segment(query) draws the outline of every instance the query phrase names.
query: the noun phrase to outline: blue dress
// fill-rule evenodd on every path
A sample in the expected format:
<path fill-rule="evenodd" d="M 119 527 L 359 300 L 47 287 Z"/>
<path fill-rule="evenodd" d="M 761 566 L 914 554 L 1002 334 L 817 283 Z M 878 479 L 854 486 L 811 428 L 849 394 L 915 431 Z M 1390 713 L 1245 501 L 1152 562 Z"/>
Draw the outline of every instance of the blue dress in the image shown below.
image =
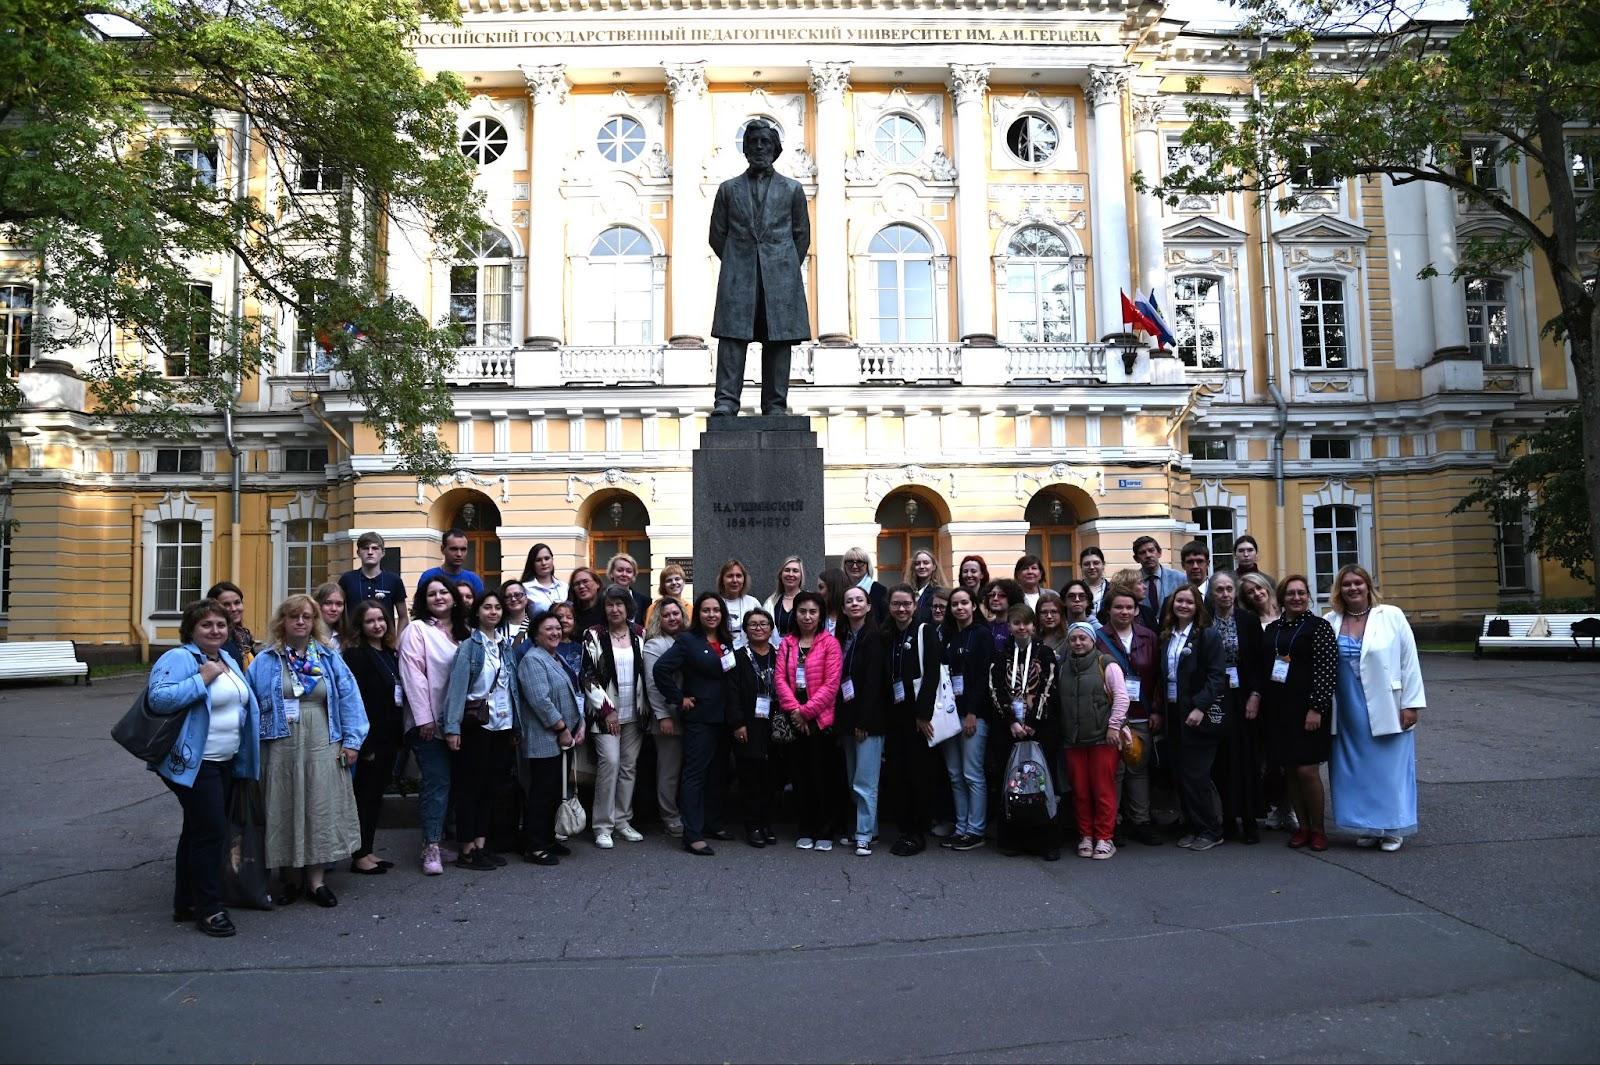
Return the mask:
<path fill-rule="evenodd" d="M 1417 831 L 1415 731 L 1377 737 L 1373 736 L 1360 675 L 1361 641 L 1350 636 L 1338 635 L 1339 662 L 1335 701 L 1337 724 L 1329 766 L 1333 820 L 1338 826 L 1365 835 L 1407 836 Z"/>

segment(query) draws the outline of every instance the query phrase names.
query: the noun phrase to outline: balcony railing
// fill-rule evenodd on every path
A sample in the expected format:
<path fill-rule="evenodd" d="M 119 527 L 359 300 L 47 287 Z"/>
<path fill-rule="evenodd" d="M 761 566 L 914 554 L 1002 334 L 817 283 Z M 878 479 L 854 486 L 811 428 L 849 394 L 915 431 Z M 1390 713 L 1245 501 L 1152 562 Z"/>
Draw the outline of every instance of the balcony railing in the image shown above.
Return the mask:
<path fill-rule="evenodd" d="M 1013 382 L 1028 381 L 1058 382 L 1080 380 L 1104 380 L 1106 367 L 1104 346 L 1097 344 L 1059 344 L 1011 344 L 1006 349 L 1008 379 Z"/>
<path fill-rule="evenodd" d="M 486 384 L 503 384 L 508 385 L 513 384 L 517 352 L 510 348 L 464 348 L 458 350 L 455 365 L 450 377 L 451 383 L 459 385 Z"/>
<path fill-rule="evenodd" d="M 862 344 L 859 349 L 859 363 L 862 383 L 883 382 L 959 381 L 961 377 L 962 348 L 960 344 L 905 343 L 901 344 Z"/>
<path fill-rule="evenodd" d="M 663 349 L 658 346 L 634 346 L 596 347 L 564 347 L 559 351 L 561 384 L 659 384 L 663 378 Z"/>

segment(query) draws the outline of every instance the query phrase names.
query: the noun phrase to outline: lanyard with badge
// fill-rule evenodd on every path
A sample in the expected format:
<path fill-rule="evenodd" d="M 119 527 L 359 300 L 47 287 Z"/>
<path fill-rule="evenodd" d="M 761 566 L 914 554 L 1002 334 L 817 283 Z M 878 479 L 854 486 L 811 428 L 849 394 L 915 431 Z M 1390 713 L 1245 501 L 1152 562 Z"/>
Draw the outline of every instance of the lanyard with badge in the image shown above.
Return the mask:
<path fill-rule="evenodd" d="M 851 671 L 853 658 L 857 645 L 859 630 L 851 629 L 844 645 L 843 658 L 843 678 L 840 691 L 842 701 L 847 702 L 853 701 L 855 697 L 855 687 Z"/>
<path fill-rule="evenodd" d="M 711 642 L 710 646 L 718 656 L 722 672 L 726 673 L 732 671 L 735 665 L 734 648 L 730 647 L 724 648 L 719 643 Z"/>
<path fill-rule="evenodd" d="M 964 694 L 964 663 L 967 652 L 967 633 L 973 630 L 969 627 L 968 631 L 958 635 L 951 648 L 950 676 L 953 694 L 958 698 Z"/>
<path fill-rule="evenodd" d="M 1182 657 L 1182 653 L 1189 641 L 1189 629 L 1176 634 L 1171 637 L 1166 651 L 1167 665 L 1167 676 L 1166 691 L 1169 702 L 1175 703 L 1178 697 L 1177 671 Z"/>
<path fill-rule="evenodd" d="M 1124 673 L 1124 682 L 1130 704 L 1140 703 L 1142 691 L 1142 681 L 1133 668 L 1131 660 L 1131 645 L 1134 633 L 1129 632 L 1129 646 L 1124 646 L 1120 637 L 1114 630 L 1108 629 L 1109 637 L 1105 646 Z"/>
<path fill-rule="evenodd" d="M 1013 660 L 1010 677 L 1012 690 L 1011 709 L 1014 718 L 1019 722 L 1023 720 L 1026 712 L 1025 695 L 1027 680 L 1031 672 L 1034 647 L 1033 641 L 1029 640 L 1025 654 L 1021 645 L 1016 643 L 1013 648 Z"/>
<path fill-rule="evenodd" d="M 308 645 L 306 654 L 302 656 L 291 647 L 285 648 L 289 672 L 291 696 L 283 701 L 285 718 L 288 723 L 297 723 L 300 716 L 300 699 L 315 688 L 323 672 L 313 645 Z"/>
<path fill-rule="evenodd" d="M 905 702 L 906 692 L 903 669 L 903 658 L 905 653 L 910 650 L 915 637 L 910 634 L 903 640 L 896 638 L 892 660 L 892 672 L 894 679 L 892 684 L 893 702 L 898 704 Z M 907 633 L 912 631 L 908 628 Z"/>
<path fill-rule="evenodd" d="M 1238 634 L 1236 618 L 1230 617 L 1218 621 L 1217 626 L 1222 634 L 1224 650 L 1227 663 L 1225 667 L 1230 689 L 1240 688 L 1239 668 L 1237 664 L 1238 654 Z"/>
<path fill-rule="evenodd" d="M 770 719 L 774 677 L 774 655 L 770 651 L 759 659 L 753 653 L 751 657 L 757 680 L 758 689 L 755 701 L 755 718 L 760 719 Z"/>
<path fill-rule="evenodd" d="M 1286 645 L 1278 638 L 1284 629 L 1280 620 L 1279 633 L 1274 636 L 1275 659 L 1271 671 L 1271 680 L 1276 683 L 1287 683 L 1292 647 L 1307 619 L 1303 616 L 1289 637 Z"/>
<path fill-rule="evenodd" d="M 404 706 L 404 692 L 402 684 L 395 669 L 391 667 L 384 653 L 368 650 L 375 657 L 383 671 L 388 675 L 393 687 L 393 700 L 396 707 Z"/>

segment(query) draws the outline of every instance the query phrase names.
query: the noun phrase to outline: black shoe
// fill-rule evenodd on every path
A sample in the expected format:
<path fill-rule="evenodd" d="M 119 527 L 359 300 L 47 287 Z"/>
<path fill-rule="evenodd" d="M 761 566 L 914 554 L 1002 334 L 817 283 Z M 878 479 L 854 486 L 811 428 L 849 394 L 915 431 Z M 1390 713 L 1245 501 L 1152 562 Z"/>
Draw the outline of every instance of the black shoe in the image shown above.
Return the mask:
<path fill-rule="evenodd" d="M 776 845 L 779 841 L 778 835 L 769 828 L 762 830 L 763 842 L 767 845 Z"/>
<path fill-rule="evenodd" d="M 683 849 L 690 854 L 697 856 L 713 856 L 715 852 L 709 845 L 702 841 L 696 844 L 686 844 Z"/>
<path fill-rule="evenodd" d="M 354 861 L 352 861 L 349 868 L 350 873 L 361 875 L 381 875 L 386 873 L 389 869 L 381 863 L 370 868 L 363 868 Z"/>
<path fill-rule="evenodd" d="M 333 908 L 339 903 L 336 895 L 324 883 L 308 894 L 309 898 L 325 908 Z"/>
<path fill-rule="evenodd" d="M 1246 845 L 1252 845 L 1259 844 L 1260 840 L 1258 825 L 1254 819 L 1248 819 L 1244 822 L 1243 831 L 1241 837 L 1241 842 Z"/>
<path fill-rule="evenodd" d="M 539 850 L 541 851 L 529 851 L 524 853 L 524 860 L 528 863 L 547 867 L 559 865 L 559 857 L 550 851 Z"/>
<path fill-rule="evenodd" d="M 766 845 L 763 835 L 758 831 L 747 832 L 746 841 L 749 846 L 759 849 L 763 849 Z"/>
<path fill-rule="evenodd" d="M 206 935 L 218 938 L 233 937 L 237 931 L 228 914 L 223 910 L 209 916 L 196 921 L 196 927 Z"/>
<path fill-rule="evenodd" d="M 908 835 L 900 838 L 891 848 L 891 854 L 898 856 L 911 856 L 921 853 L 925 848 L 925 841 L 922 837 Z"/>
<path fill-rule="evenodd" d="M 379 859 L 378 862 L 378 867 L 385 869 L 393 868 L 395 864 L 391 861 Z"/>
<path fill-rule="evenodd" d="M 479 848 L 469 852 L 461 852 L 453 864 L 459 868 L 480 871 L 486 871 L 498 868 L 494 862 Z"/>
<path fill-rule="evenodd" d="M 559 857 L 569 857 L 573 853 L 564 843 L 556 842 L 549 849 L 549 853 Z"/>
<path fill-rule="evenodd" d="M 1133 839 L 1142 844 L 1149 846 L 1161 846 L 1164 842 L 1162 834 L 1153 823 L 1145 823 L 1134 826 L 1130 834 Z"/>
<path fill-rule="evenodd" d="M 709 831 L 705 834 L 710 838 L 722 841 L 733 841 L 735 837 L 733 833 L 725 829 L 717 829 L 719 830 Z"/>
<path fill-rule="evenodd" d="M 710 416 L 713 418 L 734 417 L 737 413 L 737 409 L 727 409 L 718 407 L 713 409 Z"/>
<path fill-rule="evenodd" d="M 504 867 L 508 864 L 507 859 L 497 852 L 485 848 L 478 851 L 481 853 L 498 868 Z"/>
<path fill-rule="evenodd" d="M 983 847 L 986 843 L 985 836 L 978 834 L 965 834 L 955 838 L 952 850 L 960 852 L 969 851 Z"/>

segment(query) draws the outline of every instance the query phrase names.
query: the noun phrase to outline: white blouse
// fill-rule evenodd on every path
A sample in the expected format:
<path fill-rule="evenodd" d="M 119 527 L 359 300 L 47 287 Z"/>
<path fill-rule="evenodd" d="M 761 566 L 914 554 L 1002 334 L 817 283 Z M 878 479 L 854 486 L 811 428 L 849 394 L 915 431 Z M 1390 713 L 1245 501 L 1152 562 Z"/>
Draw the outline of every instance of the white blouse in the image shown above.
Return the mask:
<path fill-rule="evenodd" d="M 231 761 L 240 748 L 247 696 L 243 682 L 228 668 L 207 686 L 211 705 L 209 725 L 203 755 L 205 761 Z"/>

